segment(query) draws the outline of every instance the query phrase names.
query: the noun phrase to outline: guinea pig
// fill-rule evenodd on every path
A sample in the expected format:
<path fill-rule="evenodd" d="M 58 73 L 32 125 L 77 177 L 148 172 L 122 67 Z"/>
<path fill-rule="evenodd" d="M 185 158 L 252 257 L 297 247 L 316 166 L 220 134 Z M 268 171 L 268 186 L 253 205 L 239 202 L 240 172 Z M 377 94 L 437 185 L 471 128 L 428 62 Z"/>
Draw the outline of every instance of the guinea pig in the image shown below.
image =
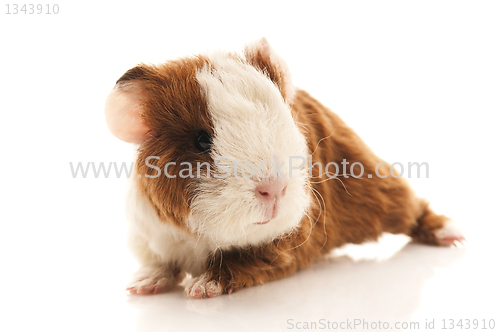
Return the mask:
<path fill-rule="evenodd" d="M 127 289 L 131 294 L 153 294 L 167 291 L 184 280 L 187 297 L 200 298 L 230 294 L 243 288 L 282 278 L 308 266 L 334 248 L 350 243 L 357 244 L 377 239 L 383 232 L 406 235 L 416 241 L 433 245 L 452 245 L 465 239 L 454 221 L 432 211 L 426 201 L 416 197 L 405 180 L 388 164 L 374 154 L 353 130 L 335 114 L 304 91 L 294 88 L 287 66 L 263 38 L 246 46 L 241 53 L 219 51 L 165 62 L 157 65 L 141 64 L 129 70 L 119 78 L 106 100 L 105 115 L 109 131 L 119 139 L 139 145 L 127 201 L 130 249 L 141 265 Z M 361 167 L 368 172 L 359 176 Z"/>

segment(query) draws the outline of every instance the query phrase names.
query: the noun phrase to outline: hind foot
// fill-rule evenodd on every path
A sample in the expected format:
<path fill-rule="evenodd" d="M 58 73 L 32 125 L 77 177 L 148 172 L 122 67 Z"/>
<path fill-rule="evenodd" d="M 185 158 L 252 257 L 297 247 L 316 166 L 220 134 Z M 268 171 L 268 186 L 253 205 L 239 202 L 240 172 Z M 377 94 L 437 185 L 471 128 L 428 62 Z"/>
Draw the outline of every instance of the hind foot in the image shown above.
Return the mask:
<path fill-rule="evenodd" d="M 456 221 L 450 220 L 445 223 L 443 227 L 434 232 L 436 239 L 438 244 L 444 246 L 450 246 L 459 244 L 463 244 L 465 241 L 462 230 Z"/>

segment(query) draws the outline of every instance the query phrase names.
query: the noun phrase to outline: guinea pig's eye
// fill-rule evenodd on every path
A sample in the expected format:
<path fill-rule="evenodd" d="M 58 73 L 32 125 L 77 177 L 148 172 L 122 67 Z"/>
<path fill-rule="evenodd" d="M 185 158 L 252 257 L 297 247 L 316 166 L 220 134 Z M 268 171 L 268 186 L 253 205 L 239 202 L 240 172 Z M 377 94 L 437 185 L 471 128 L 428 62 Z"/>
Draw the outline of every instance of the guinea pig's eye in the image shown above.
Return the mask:
<path fill-rule="evenodd" d="M 201 152 L 206 152 L 210 150 L 212 142 L 212 138 L 209 133 L 208 133 L 204 130 L 199 130 L 195 135 L 194 142 L 195 148 Z"/>

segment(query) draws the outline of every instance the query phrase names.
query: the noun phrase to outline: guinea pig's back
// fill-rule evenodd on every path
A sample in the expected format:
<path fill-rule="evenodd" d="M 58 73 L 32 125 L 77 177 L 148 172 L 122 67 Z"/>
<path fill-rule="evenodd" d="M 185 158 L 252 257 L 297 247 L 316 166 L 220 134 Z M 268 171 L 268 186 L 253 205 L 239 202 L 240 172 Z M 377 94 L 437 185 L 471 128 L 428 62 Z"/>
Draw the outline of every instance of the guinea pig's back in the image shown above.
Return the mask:
<path fill-rule="evenodd" d="M 320 163 L 323 167 L 313 166 L 310 181 L 314 203 L 309 214 L 314 220 L 318 220 L 312 234 L 319 243 L 325 243 L 322 249 L 327 250 L 348 243 L 361 243 L 368 240 L 375 240 L 384 232 L 405 233 L 410 224 L 414 224 L 421 213 L 421 202 L 414 195 L 405 179 L 391 176 L 390 165 L 377 156 L 350 127 L 346 125 L 342 119 L 303 90 L 297 90 L 292 110 L 292 114 L 297 125 L 306 137 L 312 159 L 311 164 Z M 338 166 L 338 173 L 335 177 L 336 169 L 332 163 L 328 170 L 330 177 L 326 175 L 326 165 L 333 162 Z M 353 167 L 353 173 L 356 177 L 351 176 L 351 166 L 355 163 L 360 163 Z M 363 175 L 359 176 L 361 170 L 359 164 L 363 165 Z M 344 171 L 343 161 L 347 163 Z M 376 167 L 380 177 L 375 173 Z"/>

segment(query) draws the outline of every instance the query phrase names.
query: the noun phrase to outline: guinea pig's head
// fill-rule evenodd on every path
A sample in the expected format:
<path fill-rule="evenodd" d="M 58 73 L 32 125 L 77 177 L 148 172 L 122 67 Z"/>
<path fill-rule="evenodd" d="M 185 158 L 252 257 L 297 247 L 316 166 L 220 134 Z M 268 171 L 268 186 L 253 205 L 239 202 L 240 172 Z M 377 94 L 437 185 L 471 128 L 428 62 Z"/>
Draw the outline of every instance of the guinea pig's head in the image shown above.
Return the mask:
<path fill-rule="evenodd" d="M 306 163 L 308 152 L 306 141 L 293 119 L 291 110 L 294 94 L 286 64 L 271 50 L 266 40 L 262 39 L 246 47 L 242 55 L 219 52 L 167 62 L 160 65 L 140 65 L 127 71 L 117 82 L 106 102 L 106 118 L 110 132 L 124 141 L 139 144 L 134 180 L 138 189 L 149 201 L 162 221 L 172 223 L 190 233 L 206 237 L 219 246 L 235 246 L 255 245 L 284 235 L 299 225 L 309 205 L 309 200 Z"/>

